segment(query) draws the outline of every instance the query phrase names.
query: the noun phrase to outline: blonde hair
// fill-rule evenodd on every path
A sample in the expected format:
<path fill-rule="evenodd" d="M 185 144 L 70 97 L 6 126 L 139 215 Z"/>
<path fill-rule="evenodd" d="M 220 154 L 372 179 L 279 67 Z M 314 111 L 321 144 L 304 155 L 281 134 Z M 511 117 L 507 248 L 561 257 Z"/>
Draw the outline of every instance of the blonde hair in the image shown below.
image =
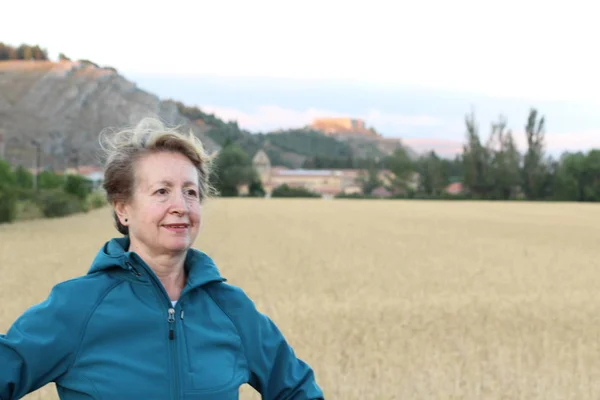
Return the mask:
<path fill-rule="evenodd" d="M 169 128 L 156 118 L 145 117 L 134 127 L 116 131 L 104 130 L 100 136 L 100 144 L 105 154 L 103 187 L 109 203 L 113 205 L 115 201 L 126 202 L 130 200 L 133 194 L 135 185 L 135 165 L 140 158 L 146 155 L 159 152 L 175 152 L 186 156 L 197 169 L 199 178 L 199 197 L 201 202 L 210 197 L 214 190 L 209 181 L 211 157 L 205 151 L 203 144 L 190 130 L 188 134 L 181 133 L 177 127 Z M 128 235 L 128 227 L 121 224 L 116 213 L 112 211 L 117 230 L 124 235 Z"/>

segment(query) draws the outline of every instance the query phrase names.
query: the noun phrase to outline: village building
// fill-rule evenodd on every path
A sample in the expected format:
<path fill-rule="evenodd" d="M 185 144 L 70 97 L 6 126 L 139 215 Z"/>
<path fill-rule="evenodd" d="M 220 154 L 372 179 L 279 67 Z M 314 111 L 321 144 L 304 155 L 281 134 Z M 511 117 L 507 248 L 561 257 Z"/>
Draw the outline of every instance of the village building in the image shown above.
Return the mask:
<path fill-rule="evenodd" d="M 278 166 L 272 166 L 268 155 L 263 150 L 259 150 L 252 159 L 253 165 L 258 174 L 262 185 L 265 190 L 267 196 L 270 196 L 274 189 L 284 184 L 293 187 L 302 188 L 321 195 L 324 197 L 332 197 L 341 194 L 353 194 L 362 193 L 361 178 L 366 177 L 367 171 L 358 169 L 294 169 Z M 388 170 L 382 170 L 378 172 L 378 177 L 385 187 L 390 185 L 393 174 Z M 243 194 L 247 192 L 247 187 L 241 189 Z M 381 193 L 387 193 L 385 190 Z"/>

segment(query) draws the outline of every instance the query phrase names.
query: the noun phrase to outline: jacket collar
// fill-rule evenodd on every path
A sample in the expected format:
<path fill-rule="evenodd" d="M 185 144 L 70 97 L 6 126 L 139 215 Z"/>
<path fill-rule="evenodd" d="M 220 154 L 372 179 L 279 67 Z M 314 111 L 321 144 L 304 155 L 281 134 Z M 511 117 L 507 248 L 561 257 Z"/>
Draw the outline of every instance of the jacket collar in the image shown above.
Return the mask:
<path fill-rule="evenodd" d="M 87 274 L 91 274 L 116 268 L 120 268 L 137 272 L 143 276 L 149 278 L 154 273 L 145 261 L 136 253 L 129 250 L 130 239 L 127 235 L 123 237 L 111 239 L 104 244 L 98 252 L 94 259 Z M 195 249 L 191 248 L 187 251 L 184 266 L 187 272 L 188 278 L 186 286 L 192 288 L 196 288 L 212 282 L 223 282 L 227 280 L 221 275 L 213 260 L 205 253 Z"/>

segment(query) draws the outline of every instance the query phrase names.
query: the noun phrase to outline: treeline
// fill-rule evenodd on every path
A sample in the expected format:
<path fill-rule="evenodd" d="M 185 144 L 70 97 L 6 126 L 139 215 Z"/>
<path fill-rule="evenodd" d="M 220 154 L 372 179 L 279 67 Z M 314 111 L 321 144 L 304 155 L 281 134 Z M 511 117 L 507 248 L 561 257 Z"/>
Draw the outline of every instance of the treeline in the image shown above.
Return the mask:
<path fill-rule="evenodd" d="M 17 47 L 11 46 L 0 42 L 0 61 L 13 60 L 48 60 L 47 50 L 41 48 L 37 45 L 34 46 L 26 44 L 22 44 Z"/>
<path fill-rule="evenodd" d="M 360 169 L 368 171 L 360 180 L 364 192 L 363 196 L 368 196 L 374 189 L 383 187 L 396 197 L 432 199 L 449 197 L 453 198 L 499 200 L 596 201 L 600 201 L 600 149 L 583 152 L 565 152 L 557 160 L 546 154 L 545 134 L 546 130 L 545 119 L 535 108 L 531 108 L 524 125 L 526 149 L 518 149 L 513 132 L 509 129 L 507 120 L 502 116 L 492 123 L 488 134 L 482 132 L 473 112 L 465 116 L 465 140 L 462 153 L 453 159 L 445 159 L 432 151 L 415 159 L 410 157 L 404 148 L 398 148 L 392 155 L 366 158 L 357 158 L 348 144 L 316 132 L 304 130 L 293 130 L 275 133 L 253 134 L 242 130 L 233 122 L 225 123 L 213 115 L 204 113 L 195 107 L 186 107 L 179 103 L 181 113 L 193 119 L 201 119 L 215 128 L 211 137 L 221 145 L 227 143 L 234 146 L 238 154 L 245 153 L 246 164 L 251 164 L 250 156 L 260 149 L 264 149 L 273 164 L 291 167 L 284 152 L 302 155 L 306 158 L 301 167 L 315 169 Z M 459 183 L 463 189 L 459 192 L 449 196 L 446 188 L 453 183 Z M 384 170 L 391 171 L 393 179 L 383 180 L 380 173 Z"/>
<path fill-rule="evenodd" d="M 532 108 L 524 125 L 527 147 L 521 151 L 517 147 L 514 135 L 507 127 L 507 120 L 502 116 L 492 123 L 488 136 L 484 138 L 473 113 L 465 117 L 466 138 L 462 153 L 453 160 L 446 160 L 431 152 L 415 160 L 411 160 L 399 151 L 391 157 L 372 164 L 365 182 L 366 194 L 372 188 L 380 186 L 376 172 L 382 169 L 389 169 L 396 175 L 395 184 L 386 188 L 405 197 L 422 198 L 448 198 L 446 189 L 450 183 L 460 182 L 464 191 L 452 197 L 470 199 L 496 200 L 568 201 L 589 202 L 600 201 L 600 149 L 594 149 L 587 152 L 565 152 L 556 159 L 546 153 L 545 131 L 545 118 Z M 409 180 L 417 172 L 419 176 L 417 185 L 410 187 Z"/>
<path fill-rule="evenodd" d="M 101 192 L 94 190 L 93 183 L 81 175 L 62 175 L 49 171 L 43 171 L 35 175 L 25 168 L 21 166 L 14 168 L 4 160 L 0 159 L 0 223 L 40 218 L 60 217 L 81 212 L 86 212 L 92 209 L 104 206 L 106 202 Z"/>

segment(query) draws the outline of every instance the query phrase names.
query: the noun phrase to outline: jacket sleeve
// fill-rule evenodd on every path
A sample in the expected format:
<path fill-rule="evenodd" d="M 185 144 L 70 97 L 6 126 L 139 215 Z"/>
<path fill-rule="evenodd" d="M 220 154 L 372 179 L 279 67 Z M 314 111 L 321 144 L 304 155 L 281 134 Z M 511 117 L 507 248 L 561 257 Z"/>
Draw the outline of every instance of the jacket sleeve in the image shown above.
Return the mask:
<path fill-rule="evenodd" d="M 249 384 L 261 394 L 263 399 L 270 400 L 324 400 L 324 394 L 317 384 L 312 368 L 305 362 L 296 356 L 294 351 L 272 320 L 252 307 L 249 316 L 254 321 L 247 321 L 245 326 L 246 346 L 251 372 Z"/>
<path fill-rule="evenodd" d="M 313 369 L 305 362 L 296 356 L 294 351 L 281 332 L 271 319 L 259 311 L 252 300 L 239 288 L 221 282 L 216 289 L 210 290 L 214 299 L 218 300 L 237 326 L 241 337 L 250 371 L 249 384 L 260 393 L 263 400 L 324 400 L 323 392 L 316 382 Z"/>
<path fill-rule="evenodd" d="M 67 298 L 63 285 L 57 285 L 52 290 L 49 296 L 42 302 L 26 310 L 12 325 L 5 334 L 0 334 L 0 400 L 10 400 L 19 399 L 53 381 L 68 370 L 79 337 L 78 332 L 73 330 L 73 320 L 78 319 L 71 314 L 76 300 Z"/>

